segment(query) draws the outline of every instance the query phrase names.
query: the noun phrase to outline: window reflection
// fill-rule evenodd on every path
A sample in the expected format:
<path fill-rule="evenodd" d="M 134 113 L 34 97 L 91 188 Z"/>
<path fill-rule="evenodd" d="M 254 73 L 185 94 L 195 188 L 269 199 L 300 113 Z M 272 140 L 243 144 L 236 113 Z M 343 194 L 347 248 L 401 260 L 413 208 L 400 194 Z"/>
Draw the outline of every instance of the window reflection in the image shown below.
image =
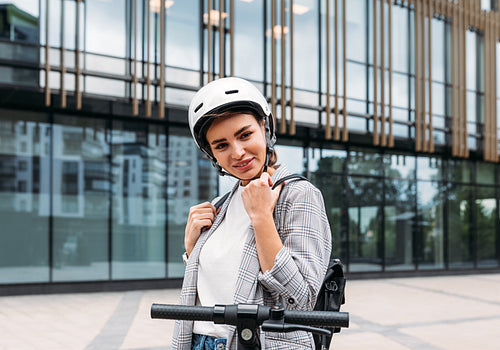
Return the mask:
<path fill-rule="evenodd" d="M 51 128 L 46 119 L 35 116 L 31 118 L 27 115 L 21 116 L 11 112 L 1 111 L 2 117 L 0 121 L 0 220 L 2 229 L 0 235 L 0 283 L 45 282 L 49 280 L 49 221 L 50 143 Z M 18 121 L 26 118 L 30 120 Z"/>
<path fill-rule="evenodd" d="M 165 196 L 167 169 L 166 136 L 163 127 L 141 123 L 114 122 L 112 138 L 112 191 L 113 195 L 112 204 L 113 217 L 112 228 L 112 279 L 125 279 L 160 278 L 166 276 L 165 259 L 165 233 L 166 205 Z"/>
<path fill-rule="evenodd" d="M 476 210 L 476 220 L 477 224 L 476 228 L 477 236 L 477 263 L 479 267 L 494 267 L 499 266 L 499 253 L 497 249 L 496 219 L 497 220 L 496 214 L 497 210 L 496 189 L 492 187 L 479 187 L 477 190 L 477 198 L 475 202 Z"/>
<path fill-rule="evenodd" d="M 385 262 L 387 270 L 409 270 L 414 269 L 414 255 L 413 240 L 415 217 L 415 196 L 414 181 L 390 180 L 385 180 L 385 205 L 384 209 L 385 219 L 384 224 L 385 246 Z"/>
<path fill-rule="evenodd" d="M 216 170 L 208 159 L 196 146 L 191 136 L 182 134 L 186 131 L 171 128 L 168 142 L 168 181 L 167 188 L 168 208 L 167 212 L 168 234 L 168 277 L 172 278 L 184 276 L 184 265 L 181 257 L 184 251 L 184 231 L 191 206 L 214 199 L 217 193 L 217 182 L 219 177 Z"/>
<path fill-rule="evenodd" d="M 52 206 L 53 224 L 53 259 L 54 263 L 53 276 L 53 281 L 100 280 L 109 279 L 108 232 L 109 206 L 108 194 L 110 189 L 108 156 L 110 151 L 106 136 L 105 122 L 91 119 L 76 119 L 65 116 L 56 116 L 53 131 L 54 146 L 53 151 L 52 182 L 53 194 Z"/>
<path fill-rule="evenodd" d="M 473 265 L 473 247 L 472 214 L 473 207 L 472 198 L 472 186 L 450 184 L 448 199 L 448 248 L 449 268 L 471 268 Z"/>
<path fill-rule="evenodd" d="M 444 268 L 444 246 L 443 223 L 443 195 L 440 189 L 443 188 L 440 182 L 424 182 L 422 181 L 417 184 L 418 190 L 418 196 L 417 200 L 418 206 L 418 215 L 414 223 L 415 234 L 416 236 L 418 267 L 419 269 Z"/>

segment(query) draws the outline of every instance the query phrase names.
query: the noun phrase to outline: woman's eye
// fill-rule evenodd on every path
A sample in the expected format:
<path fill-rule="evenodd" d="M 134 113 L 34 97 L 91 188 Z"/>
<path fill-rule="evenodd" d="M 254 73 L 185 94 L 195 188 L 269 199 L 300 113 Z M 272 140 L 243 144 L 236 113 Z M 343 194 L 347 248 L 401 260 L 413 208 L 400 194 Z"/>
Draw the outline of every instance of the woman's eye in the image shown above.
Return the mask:
<path fill-rule="evenodd" d="M 242 134 L 241 137 L 241 138 L 245 138 L 249 137 L 252 133 L 250 132 L 246 132 Z"/>
<path fill-rule="evenodd" d="M 226 144 L 224 143 L 220 143 L 216 145 L 215 149 L 219 150 L 224 148 L 225 146 L 226 148 Z"/>

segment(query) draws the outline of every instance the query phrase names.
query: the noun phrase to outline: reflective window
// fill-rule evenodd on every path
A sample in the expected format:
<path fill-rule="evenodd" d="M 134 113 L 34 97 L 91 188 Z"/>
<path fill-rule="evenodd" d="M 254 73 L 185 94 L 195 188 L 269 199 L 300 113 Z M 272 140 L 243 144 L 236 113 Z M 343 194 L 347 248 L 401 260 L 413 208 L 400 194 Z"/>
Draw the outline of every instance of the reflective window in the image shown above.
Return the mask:
<path fill-rule="evenodd" d="M 236 76 L 258 81 L 262 81 L 264 74 L 263 64 L 264 62 L 264 43 L 263 4 L 262 0 L 256 1 L 235 1 L 234 38 L 234 64 L 235 62 L 234 72 Z M 226 48 L 230 48 L 229 43 L 226 43 Z"/>
<path fill-rule="evenodd" d="M 384 209 L 385 219 L 384 224 L 385 246 L 385 262 L 387 270 L 411 270 L 415 268 L 414 263 L 414 258 L 413 237 L 415 217 L 415 181 L 391 180 L 385 180 L 385 205 Z"/>
<path fill-rule="evenodd" d="M 112 145 L 112 258 L 112 279 L 134 279 L 157 278 L 165 277 L 166 273 L 165 260 L 165 231 L 166 205 L 165 194 L 167 178 L 167 145 L 164 127 L 136 122 L 113 122 Z"/>
<path fill-rule="evenodd" d="M 417 157 L 417 179 L 422 180 L 441 180 L 443 176 L 442 171 L 442 160 L 438 158 L 434 157 Z"/>
<path fill-rule="evenodd" d="M 442 184 L 438 182 L 419 181 L 417 185 L 417 189 L 418 217 L 413 221 L 414 226 L 418 266 L 419 269 L 429 269 L 444 268 L 444 234 L 443 201 Z"/>
<path fill-rule="evenodd" d="M 408 180 L 415 180 L 415 157 L 407 155 L 393 154 L 388 154 L 384 156 L 384 165 L 385 177 L 405 179 Z"/>
<path fill-rule="evenodd" d="M 167 213 L 168 237 L 168 278 L 182 277 L 184 273 L 184 265 L 182 261 L 182 255 L 185 250 L 184 243 L 184 237 L 185 227 L 189 213 L 190 207 L 206 201 L 211 201 L 217 194 L 217 185 L 219 177 L 216 170 L 205 155 L 199 151 L 191 136 L 186 134 L 184 130 L 171 128 L 168 143 L 167 191 L 168 205 Z"/>
<path fill-rule="evenodd" d="M 53 248 L 53 259 L 54 263 L 53 276 L 53 281 L 76 281 L 101 280 L 109 278 L 108 233 L 109 213 L 109 201 L 110 179 L 108 158 L 110 153 L 110 149 L 106 134 L 105 122 L 101 120 L 73 118 L 66 116 L 56 116 L 53 128 L 53 158 L 51 178 L 52 182 Z"/>
<path fill-rule="evenodd" d="M 475 203 L 476 207 L 476 216 L 477 248 L 477 263 L 479 267 L 494 267 L 499 266 L 499 252 L 497 251 L 498 243 L 496 226 L 497 218 L 497 193 L 496 188 L 490 187 L 479 187 L 477 190 L 477 195 Z"/>
<path fill-rule="evenodd" d="M 290 172 L 299 174 L 304 175 L 306 174 L 304 154 L 303 147 L 282 146 L 278 145 L 275 147 L 278 157 L 277 164 L 284 164 Z"/>
<path fill-rule="evenodd" d="M 347 247 L 348 217 L 345 204 L 346 194 L 345 180 L 342 174 L 346 157 L 346 152 L 341 150 L 309 149 L 309 159 L 310 179 L 321 192 L 323 196 L 327 215 L 329 221 L 332 234 L 332 257 L 339 258 L 345 263 L 347 263 Z"/>
<path fill-rule="evenodd" d="M 471 163 L 467 161 L 453 160 L 447 161 L 448 169 L 448 181 L 456 182 L 469 183 L 471 182 Z"/>
<path fill-rule="evenodd" d="M 349 152 L 348 171 L 350 174 L 371 175 L 381 175 L 382 165 L 382 156 L 378 153 L 370 152 L 369 150 L 353 149 Z"/>
<path fill-rule="evenodd" d="M 318 78 L 319 72 L 318 61 L 319 57 L 318 22 L 318 2 L 313 0 L 301 1 L 302 7 L 294 6 L 294 47 L 301 49 L 299 50 L 295 49 L 294 54 L 294 86 L 298 89 L 317 91 L 318 87 Z M 268 56 L 271 57 L 270 50 Z M 268 64 L 269 68 L 272 65 Z"/>
<path fill-rule="evenodd" d="M 497 183 L 497 181 L 495 181 L 496 177 L 496 173 L 495 171 L 497 167 L 494 163 L 487 163 L 479 162 L 478 164 L 477 162 L 476 181 L 477 183 L 493 185 Z"/>
<path fill-rule="evenodd" d="M 349 194 L 348 194 L 349 236 L 349 271 L 353 272 L 358 271 L 377 271 L 382 269 L 382 234 L 381 219 L 383 214 L 381 210 L 382 196 L 382 184 L 379 179 L 371 178 L 348 176 L 348 182 Z"/>
<path fill-rule="evenodd" d="M 448 250 L 449 268 L 471 268 L 473 265 L 473 247 L 472 212 L 473 208 L 472 197 L 472 186 L 458 185 L 451 184 L 449 189 L 448 202 Z"/>
<path fill-rule="evenodd" d="M 1 224 L 0 243 L 0 283 L 49 282 L 49 256 L 50 168 L 51 128 L 45 117 L 41 116 L 0 110 L 2 117 L 0 121 L 0 220 Z"/>

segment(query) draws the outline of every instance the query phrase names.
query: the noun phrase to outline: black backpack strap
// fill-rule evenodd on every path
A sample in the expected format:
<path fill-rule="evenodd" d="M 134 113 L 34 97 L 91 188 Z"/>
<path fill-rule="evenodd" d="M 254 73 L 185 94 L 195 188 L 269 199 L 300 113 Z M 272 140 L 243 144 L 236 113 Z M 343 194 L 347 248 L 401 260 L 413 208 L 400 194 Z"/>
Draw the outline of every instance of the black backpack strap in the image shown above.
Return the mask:
<path fill-rule="evenodd" d="M 226 201 L 229 196 L 231 192 L 228 192 L 218 200 L 214 205 L 215 208 L 218 209 L 221 207 L 222 207 L 223 203 Z"/>
<path fill-rule="evenodd" d="M 282 183 L 291 180 L 295 181 L 298 180 L 302 180 L 309 181 L 307 178 L 301 175 L 297 174 L 291 174 L 277 180 L 274 184 L 273 183 L 272 189 L 276 188 L 278 186 Z"/>
<path fill-rule="evenodd" d="M 276 181 L 272 187 L 272 189 L 273 189 L 282 183 L 289 180 L 293 179 L 294 181 L 297 180 L 302 180 L 309 181 L 307 178 L 301 175 L 297 174 L 290 174 Z M 222 206 L 229 196 L 231 192 L 228 192 L 217 201 L 214 205 L 215 208 L 218 209 Z"/>

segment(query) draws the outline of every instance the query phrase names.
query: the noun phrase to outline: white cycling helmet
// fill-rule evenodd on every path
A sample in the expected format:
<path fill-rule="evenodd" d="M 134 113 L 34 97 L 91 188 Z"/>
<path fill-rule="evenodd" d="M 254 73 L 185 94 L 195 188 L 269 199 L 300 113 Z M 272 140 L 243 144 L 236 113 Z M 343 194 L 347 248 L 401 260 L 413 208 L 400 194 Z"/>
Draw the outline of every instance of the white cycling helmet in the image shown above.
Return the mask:
<path fill-rule="evenodd" d="M 225 172 L 213 156 L 209 146 L 206 141 L 205 134 L 212 121 L 221 113 L 228 111 L 248 111 L 252 112 L 257 116 L 264 118 L 265 124 L 267 151 L 265 169 L 267 169 L 268 160 L 276 140 L 273 118 L 266 99 L 258 89 L 252 84 L 244 79 L 232 77 L 228 77 L 212 81 L 200 89 L 193 98 L 190 104 L 188 117 L 190 130 L 196 144 L 210 159 L 221 175 L 232 175 Z"/>

